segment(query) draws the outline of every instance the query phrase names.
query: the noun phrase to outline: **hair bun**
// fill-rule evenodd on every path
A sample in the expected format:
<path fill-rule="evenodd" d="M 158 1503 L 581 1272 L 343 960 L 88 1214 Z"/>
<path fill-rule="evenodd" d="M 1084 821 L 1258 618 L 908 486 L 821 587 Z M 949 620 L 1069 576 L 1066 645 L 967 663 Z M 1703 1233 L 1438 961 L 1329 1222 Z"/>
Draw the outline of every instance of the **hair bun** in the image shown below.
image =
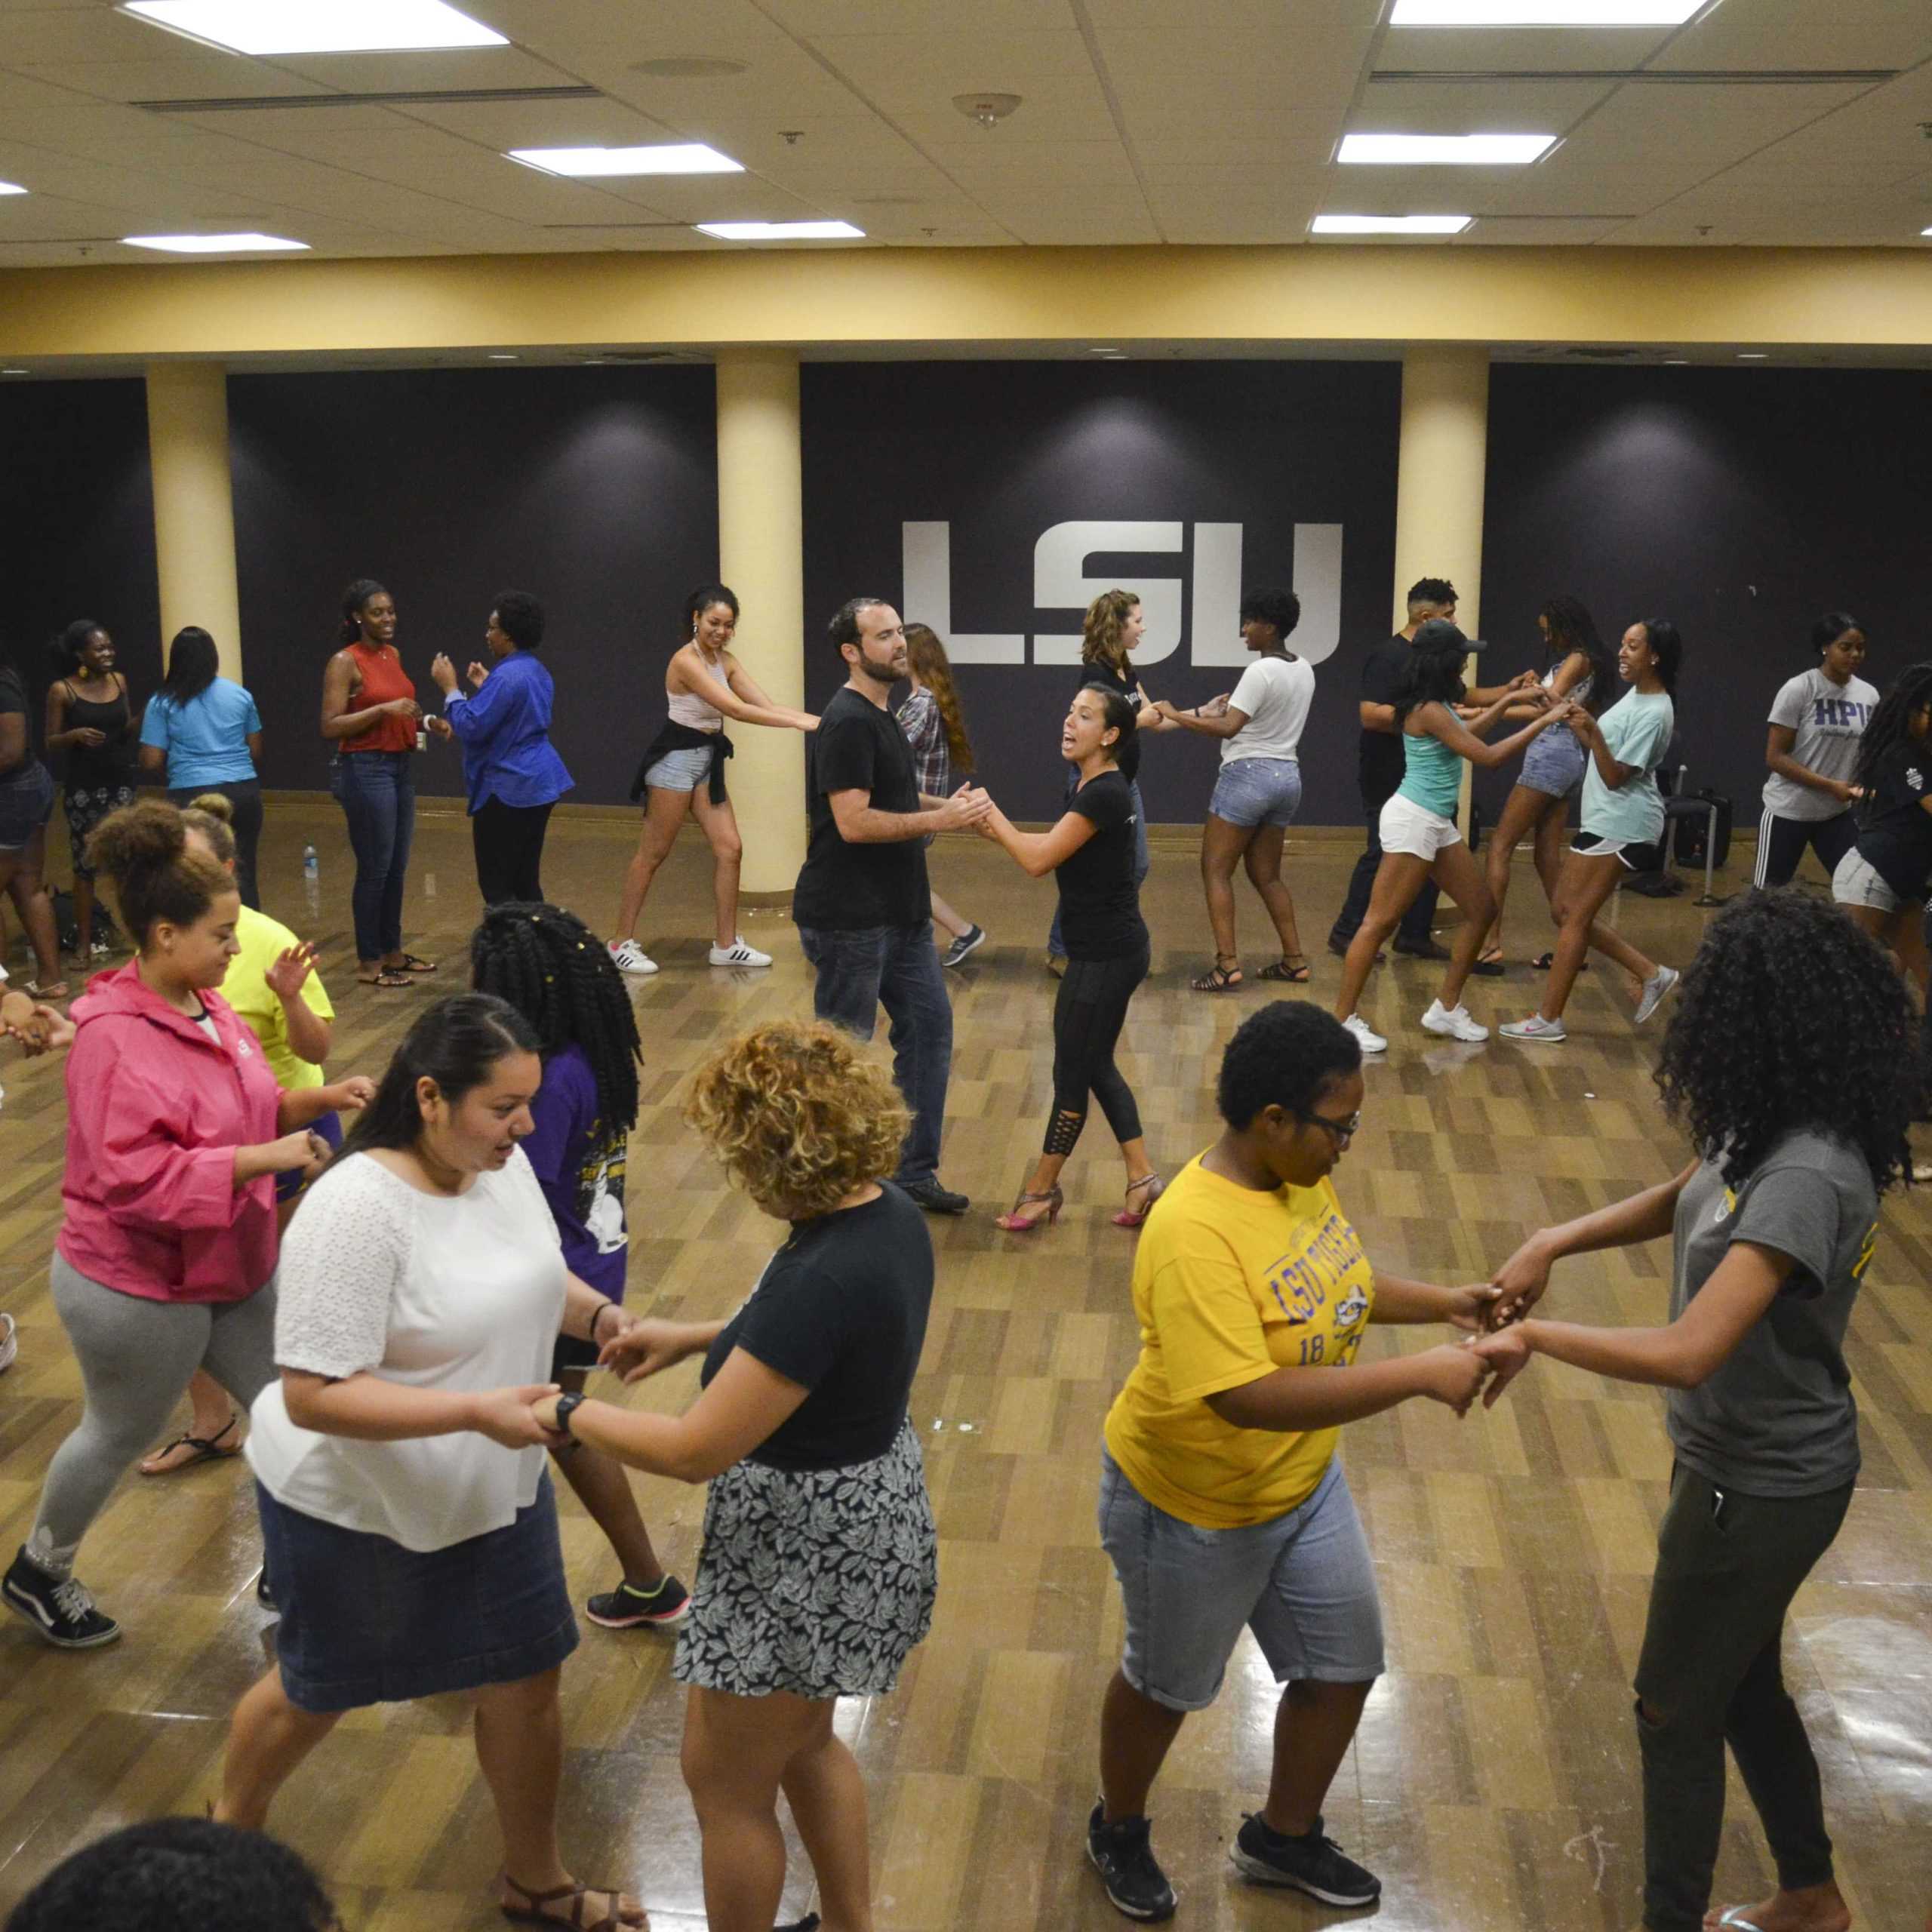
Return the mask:
<path fill-rule="evenodd" d="M 232 824 L 234 814 L 233 802 L 229 796 L 218 791 L 200 794 L 190 801 L 186 810 L 204 813 L 226 824 Z"/>
<path fill-rule="evenodd" d="M 180 857 L 186 848 L 186 829 L 178 809 L 155 801 L 143 801 L 110 813 L 94 829 L 87 847 L 91 863 L 119 881 L 133 872 L 166 866 Z"/>

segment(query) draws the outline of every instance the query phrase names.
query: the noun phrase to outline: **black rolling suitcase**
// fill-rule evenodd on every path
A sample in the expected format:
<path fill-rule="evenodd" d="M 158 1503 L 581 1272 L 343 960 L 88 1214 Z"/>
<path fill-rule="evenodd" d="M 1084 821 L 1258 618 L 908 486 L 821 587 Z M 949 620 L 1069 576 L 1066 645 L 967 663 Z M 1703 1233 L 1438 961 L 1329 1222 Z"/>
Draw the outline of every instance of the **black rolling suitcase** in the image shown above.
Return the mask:
<path fill-rule="evenodd" d="M 1672 841 L 1672 860 L 1678 866 L 1701 869 L 1706 866 L 1706 841 L 1712 829 L 1712 814 L 1706 810 L 1688 810 L 1671 814 Z M 1684 805 L 1715 806 L 1715 854 L 1709 863 L 1719 869 L 1727 864 L 1733 828 L 1733 808 L 1730 799 L 1707 787 L 1684 795 Z"/>

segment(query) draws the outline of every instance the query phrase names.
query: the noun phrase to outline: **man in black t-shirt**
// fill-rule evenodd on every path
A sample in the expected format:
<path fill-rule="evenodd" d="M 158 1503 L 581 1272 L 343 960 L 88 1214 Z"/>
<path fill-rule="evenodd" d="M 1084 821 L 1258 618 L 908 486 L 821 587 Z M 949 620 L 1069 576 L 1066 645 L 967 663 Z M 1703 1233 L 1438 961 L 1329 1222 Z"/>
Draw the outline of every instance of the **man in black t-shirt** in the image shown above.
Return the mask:
<path fill-rule="evenodd" d="M 968 783 L 946 801 L 921 795 L 910 746 L 886 706 L 891 687 L 908 673 L 904 629 L 897 611 L 879 599 L 859 597 L 841 606 L 831 623 L 831 638 L 848 669 L 848 680 L 823 709 L 817 731 L 808 738 L 809 849 L 795 888 L 793 912 L 804 955 L 816 969 L 816 1015 L 869 1040 L 881 1003 L 888 1014 L 896 1081 L 914 1116 L 894 1180 L 928 1212 L 963 1214 L 969 1199 L 940 1185 L 937 1169 L 952 1044 L 952 1011 L 933 938 L 923 838 L 930 833 L 967 829 L 986 816 L 991 801 Z"/>

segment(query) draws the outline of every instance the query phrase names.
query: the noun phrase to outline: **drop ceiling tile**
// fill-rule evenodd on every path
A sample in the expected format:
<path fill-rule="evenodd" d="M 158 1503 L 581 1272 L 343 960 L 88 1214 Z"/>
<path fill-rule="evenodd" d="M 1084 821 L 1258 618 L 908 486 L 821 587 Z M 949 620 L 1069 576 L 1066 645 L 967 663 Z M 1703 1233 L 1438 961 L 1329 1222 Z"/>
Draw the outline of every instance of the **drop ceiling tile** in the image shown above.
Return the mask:
<path fill-rule="evenodd" d="M 414 125 L 391 109 L 355 104 L 323 109 L 308 108 L 218 112 L 150 117 L 166 125 L 198 132 L 209 152 L 217 152 L 219 143 L 232 143 L 325 158 L 352 151 L 358 143 L 384 135 L 405 132 Z"/>
<path fill-rule="evenodd" d="M 1125 149 L 1116 140 L 1081 143 L 1007 143 L 998 148 L 937 145 L 926 150 L 932 160 L 953 180 L 964 185 L 994 183 L 1081 189 L 1131 183 L 1134 175 Z"/>
<path fill-rule="evenodd" d="M 1909 66 L 1932 58 L 1932 11 L 1909 0 L 1895 5 L 1832 5 L 1815 0 L 1753 0 L 1746 7 L 1734 2 L 1712 9 L 1677 35 L 1655 63 L 1665 69 L 1829 69 Z"/>
<path fill-rule="evenodd" d="M 94 98 L 123 103 L 143 100 L 169 100 L 231 96 L 279 96 L 315 92 L 312 83 L 262 63 L 211 54 L 206 59 L 174 58 L 130 61 L 22 63 L 13 69 L 22 75 Z"/>
<path fill-rule="evenodd" d="M 275 64 L 312 88 L 351 92 L 380 92 L 411 89 L 448 89 L 551 86 L 572 85 L 577 77 L 516 47 L 277 57 Z M 233 93 L 254 91 L 235 87 Z"/>
<path fill-rule="evenodd" d="M 924 36 L 958 33 L 962 10 L 957 0 L 767 0 L 768 11 L 789 31 L 816 41 L 859 31 L 914 32 Z M 1022 35 L 1046 27 L 1072 30 L 1075 23 L 1069 0 L 975 0 L 970 13 L 976 31 L 986 34 Z"/>
<path fill-rule="evenodd" d="M 1626 69 L 1643 66 L 1666 45 L 1674 29 L 1646 27 L 1623 29 L 1389 29 L 1377 50 L 1374 63 L 1377 71 L 1409 70 L 1431 72 L 1540 72 Z"/>
<path fill-rule="evenodd" d="M 9 66 L 49 62 L 140 61 L 186 57 L 198 52 L 195 44 L 96 0 L 95 4 L 82 7 L 5 10 L 3 48 Z"/>
<path fill-rule="evenodd" d="M 1346 120 L 1349 132 L 1451 134 L 1493 132 L 1564 133 L 1605 99 L 1614 84 L 1594 81 L 1509 82 L 1453 78 L 1422 82 L 1374 85 L 1365 89 Z"/>
<path fill-rule="evenodd" d="M 1519 216 L 1604 217 L 1643 214 L 1695 186 L 1695 176 L 1638 170 L 1571 170 L 1555 174 L 1540 167 L 1518 171 L 1519 178 L 1487 187 L 1472 211 Z M 1358 171 L 1346 171 L 1352 178 Z"/>
<path fill-rule="evenodd" d="M 1452 245 L 1546 247 L 1587 245 L 1607 238 L 1625 225 L 1614 219 L 1570 217 L 1513 218 L 1504 217 L 1482 218 L 1461 235 L 1450 238 Z"/>
<path fill-rule="evenodd" d="M 801 195 L 748 175 L 724 177 L 665 177 L 611 186 L 624 190 L 610 197 L 620 204 L 649 208 L 667 219 L 690 226 L 700 221 L 779 221 L 846 217 L 846 210 L 831 204 L 843 198 Z"/>
<path fill-rule="evenodd" d="M 679 43 L 671 51 L 742 60 L 748 64 L 743 73 L 703 79 L 663 79 L 638 73 L 631 52 L 595 49 L 575 57 L 572 68 L 584 81 L 670 125 L 680 125 L 706 118 L 755 118 L 770 128 L 794 125 L 797 118 L 850 117 L 860 106 L 851 89 L 804 48 L 789 40 L 713 40 L 695 45 Z"/>
<path fill-rule="evenodd" d="M 1626 86 L 1567 139 L 1564 152 L 1571 166 L 1629 167 L 1668 156 L 1672 164 L 1709 172 L 1735 163 L 1850 100 L 1858 90 L 1850 87 L 1775 85 Z"/>
<path fill-rule="evenodd" d="M 623 103 L 608 100 L 537 102 L 478 102 L 418 106 L 398 110 L 417 122 L 441 128 L 499 152 L 513 147 L 609 146 L 660 143 L 681 140 L 681 134 Z"/>
<path fill-rule="evenodd" d="M 638 58 L 661 53 L 712 52 L 712 37 L 779 38 L 786 29 L 752 0 L 653 0 L 648 7 L 613 4 L 613 0 L 465 0 L 465 11 L 516 43 L 547 55 L 556 47 L 635 47 Z"/>

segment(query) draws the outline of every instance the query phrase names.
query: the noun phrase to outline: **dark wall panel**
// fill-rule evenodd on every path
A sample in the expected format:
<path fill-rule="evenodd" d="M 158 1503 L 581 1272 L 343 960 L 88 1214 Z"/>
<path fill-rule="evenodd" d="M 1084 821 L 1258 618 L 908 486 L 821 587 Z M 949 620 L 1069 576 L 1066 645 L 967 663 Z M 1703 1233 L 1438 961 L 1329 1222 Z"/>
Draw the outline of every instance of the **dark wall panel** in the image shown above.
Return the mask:
<path fill-rule="evenodd" d="M 4 531 L 6 596 L 0 605 L 0 657 L 19 672 L 38 702 L 50 679 L 48 641 L 75 617 L 91 617 L 110 629 L 138 703 L 152 692 L 160 675 L 158 593 L 155 560 L 144 386 L 137 380 L 11 383 L 0 385 L 0 531 Z"/>
<path fill-rule="evenodd" d="M 803 371 L 808 703 L 820 705 L 841 677 L 823 626 L 848 595 L 880 594 L 942 632 L 961 663 L 960 682 L 984 780 L 1016 817 L 1047 817 L 1060 799 L 1060 724 L 1078 676 L 1049 639 L 1077 635 L 1084 602 L 1114 582 L 1143 592 L 1152 626 L 1139 660 L 1152 691 L 1188 705 L 1232 688 L 1243 661 L 1234 611 L 1242 584 L 1294 583 L 1307 608 L 1294 646 L 1315 661 L 1317 695 L 1302 752 L 1309 822 L 1354 820 L 1356 666 L 1364 648 L 1388 634 L 1400 373 L 1393 364 L 1246 362 L 820 364 Z M 1149 743 L 1140 777 L 1152 820 L 1198 823 L 1212 789 L 1218 743 L 1171 733 Z M 1077 521 L 1108 528 L 1051 531 Z"/>
<path fill-rule="evenodd" d="M 400 650 L 426 699 L 435 700 L 427 666 L 438 648 L 463 666 L 479 657 L 491 595 L 507 586 L 530 590 L 545 601 L 550 624 L 543 653 L 558 686 L 553 739 L 577 783 L 572 803 L 622 802 L 638 756 L 663 715 L 663 666 L 675 646 L 684 595 L 717 569 L 714 383 L 709 368 L 431 371 L 236 377 L 229 385 L 246 675 L 264 718 L 264 778 L 271 786 L 318 787 L 326 783 L 327 750 L 316 725 L 323 664 L 334 645 L 341 588 L 361 574 L 379 578 L 398 599 Z M 433 743 L 419 761 L 419 786 L 431 793 L 461 793 L 456 751 Z"/>
<path fill-rule="evenodd" d="M 1824 610 L 1847 608 L 1866 624 L 1872 647 L 1865 675 L 1883 691 L 1904 666 L 1932 654 L 1923 608 L 1932 477 L 1932 377 L 1920 372 L 1679 369 L 1584 370 L 1500 366 L 1493 371 L 1482 603 L 1484 630 L 1495 641 L 1484 674 L 1517 669 L 1535 658 L 1535 613 L 1546 596 L 1565 591 L 1580 595 L 1611 640 L 1635 618 L 1664 615 L 1678 622 L 1687 644 L 1676 714 L 1692 786 L 1711 785 L 1732 796 L 1740 823 L 1754 824 L 1760 810 L 1766 713 L 1779 684 L 1812 663 L 1808 632 Z M 1492 817 L 1509 779 L 1484 779 Z"/>

